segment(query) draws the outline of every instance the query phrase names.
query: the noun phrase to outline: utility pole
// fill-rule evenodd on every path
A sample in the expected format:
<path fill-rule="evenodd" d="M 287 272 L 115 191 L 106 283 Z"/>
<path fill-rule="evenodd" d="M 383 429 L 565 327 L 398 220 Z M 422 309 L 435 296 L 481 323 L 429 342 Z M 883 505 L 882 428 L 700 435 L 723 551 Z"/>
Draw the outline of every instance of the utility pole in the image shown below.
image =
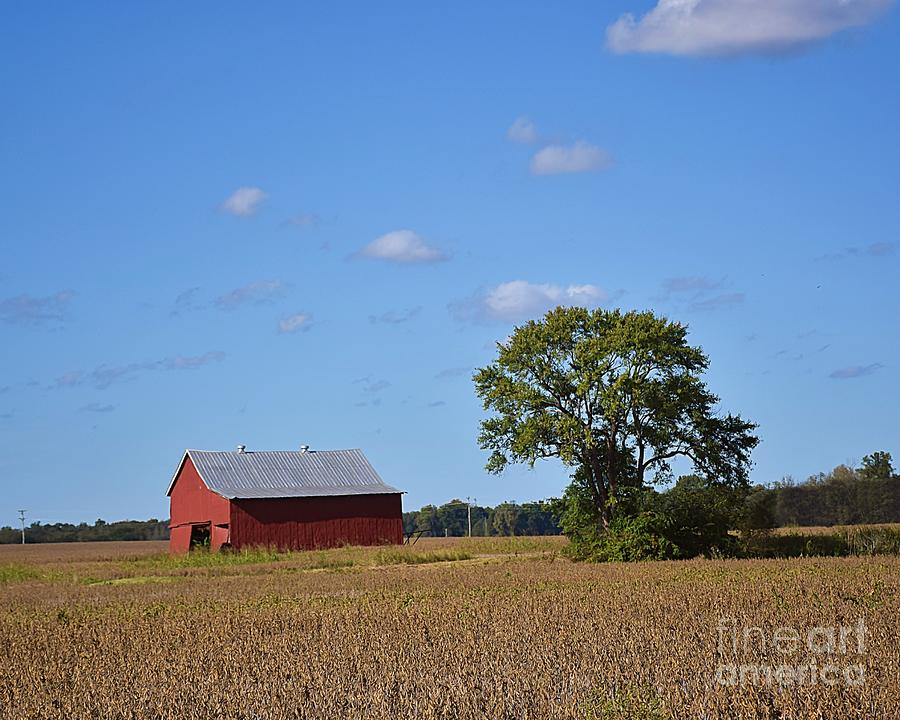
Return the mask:
<path fill-rule="evenodd" d="M 25 543 L 25 516 L 26 510 L 21 509 L 17 511 L 20 516 L 21 527 L 22 541 L 23 546 Z"/>
<path fill-rule="evenodd" d="M 473 503 L 478 500 L 475 498 L 471 498 L 467 496 L 468 522 L 468 537 L 472 538 L 472 522 L 471 511 Z"/>

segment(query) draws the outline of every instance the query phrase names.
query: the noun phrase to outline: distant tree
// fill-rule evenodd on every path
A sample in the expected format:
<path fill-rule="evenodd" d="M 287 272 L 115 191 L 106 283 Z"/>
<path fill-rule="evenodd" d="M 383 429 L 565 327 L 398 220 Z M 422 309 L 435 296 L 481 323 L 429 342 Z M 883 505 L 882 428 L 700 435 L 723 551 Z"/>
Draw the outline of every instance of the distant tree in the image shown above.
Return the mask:
<path fill-rule="evenodd" d="M 869 455 L 864 456 L 861 467 L 857 471 L 861 478 L 872 480 L 892 478 L 894 474 L 891 455 L 889 452 L 877 451 Z"/>
<path fill-rule="evenodd" d="M 747 486 L 751 452 L 759 440 L 752 434 L 756 426 L 735 415 L 720 415 L 716 410 L 719 400 L 701 380 L 709 361 L 701 349 L 687 344 L 687 327 L 650 313 L 610 311 L 558 307 L 543 318 L 516 328 L 507 342 L 498 344 L 498 357 L 492 364 L 475 372 L 476 392 L 492 415 L 481 423 L 480 446 L 492 452 L 486 469 L 500 473 L 509 462 L 534 464 L 539 459 L 557 457 L 574 470 L 573 479 L 594 525 L 608 528 L 618 502 L 644 485 L 648 476 L 661 483 L 671 477 L 671 461 L 684 457 L 710 481 L 726 485 Z"/>
<path fill-rule="evenodd" d="M 776 527 L 775 510 L 778 490 L 755 485 L 750 491 L 746 497 L 736 525 L 744 534 L 759 530 L 768 530 Z"/>
<path fill-rule="evenodd" d="M 507 536 L 514 536 L 521 533 L 517 533 L 521 512 L 520 507 L 512 503 L 503 503 L 494 508 L 492 525 L 496 535 Z"/>
<path fill-rule="evenodd" d="M 431 505 L 426 505 L 421 508 L 416 515 L 415 529 L 431 531 L 431 535 L 438 536 L 444 535 L 442 523 L 440 523 L 437 506 Z"/>
<path fill-rule="evenodd" d="M 166 540 L 169 536 L 168 522 L 152 518 L 146 521 L 133 521 L 129 520 L 110 523 L 100 520 L 92 525 L 82 522 L 77 525 L 66 523 L 43 524 L 39 522 L 32 523 L 26 532 L 26 542 L 34 543 L 75 542 L 125 540 Z M 19 528 L 3 527 L 0 531 L 0 543 L 17 543 L 21 541 L 21 532 Z"/>
<path fill-rule="evenodd" d="M 467 503 L 457 498 L 440 506 L 437 511 L 438 523 L 442 530 L 442 534 L 445 529 L 448 536 L 463 536 L 467 535 L 468 529 L 468 514 Z"/>

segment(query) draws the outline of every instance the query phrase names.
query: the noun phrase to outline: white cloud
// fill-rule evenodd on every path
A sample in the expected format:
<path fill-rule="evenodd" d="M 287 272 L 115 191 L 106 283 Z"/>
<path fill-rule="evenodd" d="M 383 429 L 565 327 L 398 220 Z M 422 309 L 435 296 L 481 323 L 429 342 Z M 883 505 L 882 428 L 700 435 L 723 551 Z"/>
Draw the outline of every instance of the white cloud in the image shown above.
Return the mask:
<path fill-rule="evenodd" d="M 405 264 L 438 262 L 446 259 L 446 255 L 438 249 L 429 245 L 416 233 L 410 230 L 397 230 L 386 234 L 379 237 L 367 245 L 360 251 L 360 255 L 370 258 Z"/>
<path fill-rule="evenodd" d="M 802 46 L 828 37 L 842 30 L 867 24 L 895 0 L 658 0 L 657 6 L 638 19 L 631 14 L 625 14 L 607 28 L 607 47 L 615 53 L 662 53 L 676 55 L 725 55 L 779 52 Z"/>
<path fill-rule="evenodd" d="M 246 305 L 256 305 L 272 302 L 282 295 L 285 289 L 285 284 L 279 280 L 260 280 L 233 290 L 216 298 L 215 303 L 220 309 L 231 310 Z"/>
<path fill-rule="evenodd" d="M 556 145 L 550 145 L 538 151 L 532 158 L 530 168 L 532 175 L 549 175 L 587 172 L 601 170 L 610 166 L 612 162 L 608 153 L 603 149 L 583 141 L 579 141 L 570 146 Z"/>
<path fill-rule="evenodd" d="M 254 215 L 258 210 L 260 206 L 268 195 L 258 187 L 239 187 L 222 203 L 221 208 L 224 212 L 241 217 L 248 217 Z"/>
<path fill-rule="evenodd" d="M 524 116 L 519 116 L 513 123 L 507 131 L 507 138 L 513 142 L 523 144 L 535 144 L 538 140 L 538 135 L 536 127 L 532 121 Z"/>
<path fill-rule="evenodd" d="M 279 333 L 292 333 L 301 330 L 305 332 L 311 328 L 312 316 L 305 313 L 298 313 L 284 318 L 279 322 L 278 327 Z"/>
<path fill-rule="evenodd" d="M 538 316 L 558 305 L 596 306 L 609 299 L 609 295 L 602 289 L 594 285 L 572 285 L 565 287 L 549 284 L 537 284 L 522 280 L 515 280 L 501 284 L 482 293 L 467 301 L 451 307 L 457 318 L 466 320 L 514 322 Z"/>

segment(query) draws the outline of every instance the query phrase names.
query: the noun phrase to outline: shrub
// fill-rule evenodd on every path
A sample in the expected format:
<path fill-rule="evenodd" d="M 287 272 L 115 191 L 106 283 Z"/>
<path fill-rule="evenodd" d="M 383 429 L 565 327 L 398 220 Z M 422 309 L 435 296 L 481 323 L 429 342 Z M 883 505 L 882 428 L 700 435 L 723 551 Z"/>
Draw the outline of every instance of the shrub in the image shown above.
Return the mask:
<path fill-rule="evenodd" d="M 582 532 L 577 537 L 573 537 L 566 551 L 571 558 L 598 562 L 615 561 L 633 561 L 670 559 L 679 556 L 679 549 L 665 537 L 669 522 L 662 515 L 652 512 L 645 512 L 633 517 L 621 517 L 614 519 L 607 531 Z"/>

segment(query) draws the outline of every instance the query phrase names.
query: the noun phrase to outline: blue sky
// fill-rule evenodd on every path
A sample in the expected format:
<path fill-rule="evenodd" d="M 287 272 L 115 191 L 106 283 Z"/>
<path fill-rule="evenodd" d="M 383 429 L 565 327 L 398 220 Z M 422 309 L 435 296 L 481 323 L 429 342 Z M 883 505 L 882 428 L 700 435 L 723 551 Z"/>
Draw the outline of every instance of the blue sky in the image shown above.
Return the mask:
<path fill-rule="evenodd" d="M 712 358 L 708 380 L 723 406 L 761 424 L 753 480 L 808 476 L 877 449 L 900 451 L 896 426 L 900 155 L 900 14 L 889 0 L 788 0 L 778 5 L 737 0 L 635 0 L 598 3 L 433 6 L 428 4 L 153 3 L 3 4 L 0 49 L 0 243 L 0 371 L 0 524 L 14 524 L 18 507 L 44 522 L 168 516 L 165 488 L 184 448 L 363 448 L 386 481 L 407 490 L 406 508 L 468 495 L 488 504 L 558 495 L 568 478 L 557 462 L 489 477 L 475 439 L 481 412 L 469 377 L 516 324 L 560 302 L 655 310 L 690 325 L 690 338 Z"/>

